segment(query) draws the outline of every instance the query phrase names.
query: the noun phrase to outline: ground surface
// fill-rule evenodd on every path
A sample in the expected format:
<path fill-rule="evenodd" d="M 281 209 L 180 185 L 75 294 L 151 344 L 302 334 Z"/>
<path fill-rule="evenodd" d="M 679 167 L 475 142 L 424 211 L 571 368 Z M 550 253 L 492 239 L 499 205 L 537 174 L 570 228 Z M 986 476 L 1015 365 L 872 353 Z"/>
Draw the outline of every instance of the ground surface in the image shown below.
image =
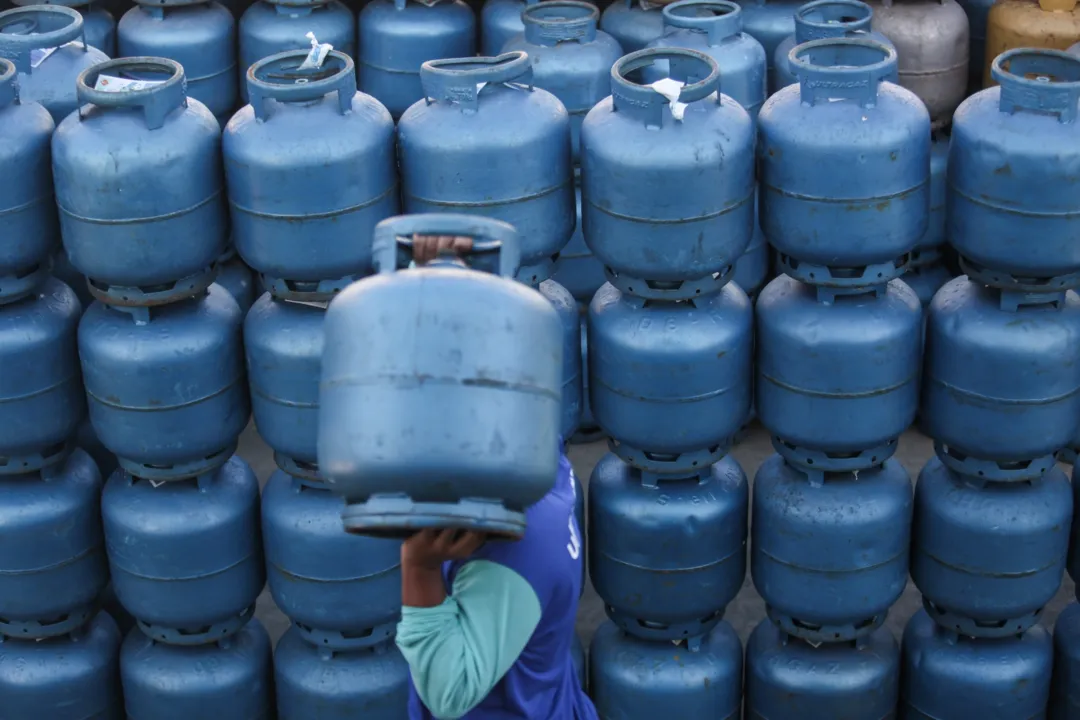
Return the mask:
<path fill-rule="evenodd" d="M 765 614 L 763 602 L 754 589 L 748 576 L 738 597 L 728 606 L 725 617 L 734 627 L 744 643 L 753 629 Z M 759 466 L 773 451 L 767 435 L 760 426 L 755 425 L 741 444 L 732 453 L 752 480 Z M 932 453 L 931 441 L 912 429 L 902 437 L 896 457 L 914 479 Z M 275 468 L 271 452 L 258 436 L 253 426 L 249 427 L 241 439 L 240 453 L 254 468 L 261 483 L 265 483 Z M 581 601 L 577 624 L 579 636 L 587 645 L 599 624 L 605 620 L 602 603 L 590 585 Z M 607 450 L 605 441 L 583 445 L 571 445 L 568 453 L 578 476 L 586 485 L 594 465 Z M 887 625 L 899 640 L 906 621 L 921 607 L 920 596 L 910 581 L 904 594 L 891 610 Z M 288 620 L 276 609 L 268 591 L 264 591 L 258 602 L 257 616 L 264 624 L 275 641 L 288 628 Z M 1050 628 L 1062 609 L 1073 600 L 1074 584 L 1067 576 L 1057 595 L 1047 608 L 1043 622 Z"/>

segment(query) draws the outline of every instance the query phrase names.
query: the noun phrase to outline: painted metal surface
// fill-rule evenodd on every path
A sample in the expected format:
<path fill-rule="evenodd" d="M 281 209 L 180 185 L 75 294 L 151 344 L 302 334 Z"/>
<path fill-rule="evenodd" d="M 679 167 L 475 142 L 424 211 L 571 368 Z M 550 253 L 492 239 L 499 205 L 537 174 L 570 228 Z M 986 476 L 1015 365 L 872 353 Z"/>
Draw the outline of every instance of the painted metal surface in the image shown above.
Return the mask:
<path fill-rule="evenodd" d="M 4 529 L 4 541 L 0 546 L 0 635 L 30 640 L 72 633 L 91 619 L 96 609 L 95 604 L 108 579 L 99 507 L 102 478 L 90 455 L 76 448 L 66 459 L 39 472 L 16 475 L 0 475 L 0 524 Z"/>
<path fill-rule="evenodd" d="M 430 5 L 413 0 L 371 0 L 360 13 L 358 21 L 359 31 L 358 80 L 360 89 L 382 102 L 397 121 L 414 103 L 424 99 L 430 93 L 422 85 L 421 66 L 428 61 L 449 58 L 467 58 L 475 55 L 477 46 L 477 22 L 473 11 L 463 0 L 448 0 Z"/>
<path fill-rule="evenodd" d="M 352 285 L 331 302 L 326 318 L 320 394 L 318 462 L 330 485 L 350 503 L 343 516 L 348 531 L 371 533 L 407 533 L 417 528 L 454 526 L 518 536 L 524 531 L 524 509 L 548 493 L 557 475 L 561 400 L 562 326 L 555 308 L 537 292 L 515 281 L 519 255 L 515 230 L 504 222 L 475 216 L 430 214 L 390 218 L 376 227 L 376 263 L 381 273 Z M 396 270 L 409 263 L 412 234 L 472 236 L 474 249 L 464 259 L 444 257 L 417 269 Z M 387 416 L 386 407 L 398 408 Z"/>
<path fill-rule="evenodd" d="M 27 640 L 0 636 L 0 696 L 4 697 L 3 708 L 5 720 L 86 720 L 120 720 L 123 716 L 123 707 L 117 666 L 121 640 L 120 632 L 107 613 L 101 611 L 85 626 L 70 634 L 43 640 Z"/>
<path fill-rule="evenodd" d="M 57 125 L 83 102 L 77 97 L 75 80 L 84 70 L 109 59 L 103 52 L 84 43 L 84 20 L 76 9 L 54 5 L 35 5 L 0 12 L 0 57 L 13 62 L 19 74 L 20 96 L 24 102 L 37 102 L 47 109 Z"/>
<path fill-rule="evenodd" d="M 751 552 L 751 568 L 755 587 L 766 602 L 770 618 L 789 634 L 815 642 L 845 641 L 868 635 L 884 623 L 889 607 L 898 599 L 906 586 L 913 505 L 910 477 L 897 460 L 889 459 L 883 465 L 853 473 L 829 473 L 821 482 L 787 464 L 780 455 L 772 455 L 759 469 L 754 480 Z"/>
<path fill-rule="evenodd" d="M 930 122 L 924 105 L 912 92 L 884 80 L 896 70 L 897 51 L 870 38 L 829 38 L 803 43 L 790 55 L 799 84 L 783 88 L 767 100 L 759 116 L 759 143 L 760 221 L 766 236 L 778 252 L 785 273 L 804 282 L 842 286 L 882 283 L 901 274 L 908 255 L 926 232 L 930 205 Z"/>
<path fill-rule="evenodd" d="M 171 301 L 197 294 L 213 281 L 213 264 L 226 248 L 228 220 L 221 156 L 220 126 L 205 105 L 186 94 L 184 68 L 173 59 L 139 57 L 102 62 L 80 75 L 76 87 L 82 107 L 59 124 L 53 139 L 53 171 L 65 251 L 75 268 L 89 277 L 91 294 L 112 304 L 145 305 Z M 131 76 L 160 82 L 151 86 L 119 92 L 105 86 L 95 89 L 101 79 Z"/>
<path fill-rule="evenodd" d="M 222 144 L 232 223 L 233 242 L 244 261 L 263 276 L 263 282 L 274 295 L 285 297 L 316 293 L 324 299 L 372 271 L 370 238 L 376 224 L 399 211 L 393 119 L 376 99 L 357 92 L 354 62 L 344 53 L 331 50 L 319 68 L 299 70 L 310 50 L 291 50 L 262 59 L 251 67 L 247 78 L 249 105 L 237 112 L 225 127 Z"/>
<path fill-rule="evenodd" d="M 401 116 L 398 126 L 398 146 L 404 210 L 408 214 L 448 212 L 488 217 L 509 223 L 517 230 L 521 262 L 520 279 L 532 283 L 550 277 L 556 255 L 573 235 L 575 218 L 570 117 L 562 103 L 551 93 L 534 85 L 531 60 L 525 52 L 513 51 L 494 58 L 468 58 L 428 61 L 419 72 L 427 99 L 417 103 Z"/>
<path fill-rule="evenodd" d="M 599 11 L 591 3 L 572 0 L 547 0 L 526 6 L 521 15 L 524 32 L 511 38 L 497 51 L 505 53 L 519 50 L 527 53 L 532 63 L 534 85 L 552 93 L 562 102 L 570 116 L 572 151 L 572 162 L 579 163 L 580 130 L 587 113 L 610 93 L 611 68 L 624 53 L 620 45 L 611 35 L 598 29 Z"/>
<path fill-rule="evenodd" d="M 647 641 L 627 634 L 608 621 L 599 627 L 589 649 L 589 690 L 600 718 L 670 717 L 736 720 L 740 717 L 743 661 L 742 645 L 729 623 L 721 622 L 702 640 L 697 650 L 691 650 L 681 643 Z"/>
<path fill-rule="evenodd" d="M 50 145 L 54 126 L 51 116 L 40 104 L 21 100 L 16 68 L 13 62 L 0 59 L 0 148 L 0 175 L 11 178 L 18 177 L 19 182 L 11 182 L 0 203 L 0 222 L 5 227 L 0 242 L 0 305 L 29 296 L 49 273 L 49 261 L 61 244 L 53 194 Z"/>
<path fill-rule="evenodd" d="M 1037 292 L 1052 292 L 1080 285 L 1080 231 L 1075 220 L 1080 213 L 1080 199 L 1072 189 L 1079 177 L 1080 152 L 1077 116 L 1080 100 L 1080 58 L 1061 51 L 1016 49 L 993 60 L 993 76 L 1001 85 L 977 93 L 962 104 L 953 123 L 949 153 L 948 237 L 961 256 L 968 274 L 994 286 Z"/>
<path fill-rule="evenodd" d="M 137 5 L 122 16 L 117 27 L 117 42 L 120 57 L 161 57 L 175 60 L 184 67 L 187 96 L 203 103 L 223 127 L 238 105 L 236 23 L 229 9 L 217 2 L 204 2 L 175 6 L 150 0 L 144 0 L 145 4 Z"/>
<path fill-rule="evenodd" d="M 274 673 L 277 704 L 277 720 L 401 720 L 406 712 L 409 696 L 409 667 L 392 640 L 371 648 L 346 652 L 337 652 L 308 644 L 294 624 L 279 640 L 274 653 Z"/>
<path fill-rule="evenodd" d="M 157 479 L 191 477 L 217 467 L 231 456 L 250 415 L 242 339 L 242 317 L 239 307 L 223 287 L 214 285 L 197 297 L 153 308 L 115 308 L 96 301 L 83 315 L 79 328 L 79 350 L 91 421 L 101 442 L 118 457 L 121 466 L 139 477 Z"/>
<path fill-rule="evenodd" d="M 936 440 L 942 460 L 959 472 L 991 480 L 1034 479 L 1047 472 L 1054 463 L 1053 455 L 1080 433 L 1080 300 L 1075 293 L 1018 296 L 992 289 L 960 276 L 938 290 L 927 313 L 926 348 L 920 412 L 927 434 Z"/>
<path fill-rule="evenodd" d="M 401 607 L 400 543 L 389 539 L 364 537 L 343 532 L 341 518 L 345 503 L 318 480 L 291 477 L 280 470 L 271 476 L 262 493 L 262 526 L 269 588 L 276 605 L 295 625 L 290 631 L 308 644 L 333 650 L 349 651 L 378 645 L 393 637 Z"/>
<path fill-rule="evenodd" d="M 730 270 L 750 242 L 754 227 L 754 125 L 748 112 L 723 94 L 720 69 L 713 57 L 685 48 L 649 48 L 623 57 L 611 70 L 611 95 L 590 111 L 582 127 L 582 221 L 585 240 L 596 257 L 608 267 L 608 280 L 625 292 L 646 297 L 681 299 L 719 290 L 729 278 Z M 675 118 L 668 100 L 653 88 L 632 79 L 638 70 L 665 61 L 672 79 L 690 82 L 682 88 L 679 101 L 687 105 L 682 121 Z"/>
<path fill-rule="evenodd" d="M 238 634 L 216 642 L 188 647 L 160 643 L 137 631 L 130 633 L 121 647 L 120 670 L 127 718 L 153 718 L 157 720 L 186 720 L 205 716 L 209 708 L 230 720 L 268 720 L 274 716 L 273 673 L 270 639 L 258 620 L 251 620 Z"/>
<path fill-rule="evenodd" d="M 591 410 L 596 421 L 617 443 L 612 448 L 623 460 L 650 473 L 677 475 L 710 467 L 724 455 L 746 417 L 750 405 L 753 344 L 753 310 L 747 296 L 737 285 L 729 283 L 718 293 L 686 301 L 650 301 L 624 293 L 608 283 L 600 290 L 589 307 L 589 359 Z"/>
<path fill-rule="evenodd" d="M 646 477 L 610 452 L 597 463 L 589 483 L 589 569 L 595 589 L 604 602 L 607 614 L 623 631 L 646 640 L 658 641 L 691 639 L 693 648 L 721 622 L 725 606 L 737 596 L 745 576 L 749 492 L 746 476 L 733 458 L 726 457 L 700 476 L 660 479 Z"/>
<path fill-rule="evenodd" d="M 113 587 L 120 603 L 135 617 L 143 634 L 171 645 L 197 645 L 237 633 L 250 616 L 265 579 L 260 528 L 258 481 L 250 467 L 236 455 L 220 468 L 197 478 L 156 484 L 119 470 L 107 481 L 102 497 L 102 518 Z"/>
<path fill-rule="evenodd" d="M 903 634 L 903 685 L 899 716 L 904 720 L 923 720 L 946 717 L 987 717 L 1044 718 L 1050 689 L 1053 652 L 1050 634 L 1039 625 L 1022 633 L 998 639 L 975 639 L 959 636 L 935 624 L 925 611 L 919 611 L 909 622 Z"/>
<path fill-rule="evenodd" d="M 798 82 L 794 68 L 791 64 L 789 55 L 796 45 L 818 39 L 847 37 L 871 39 L 891 47 L 893 43 L 882 34 L 871 30 L 872 8 L 859 0 L 815 0 L 799 7 L 794 16 L 795 28 L 794 33 L 786 38 L 777 46 L 772 59 L 774 68 L 771 77 L 770 91 L 774 93 L 784 87 Z M 898 70 L 884 79 L 897 84 L 899 76 Z"/>
<path fill-rule="evenodd" d="M 615 38 L 625 53 L 631 53 L 643 49 L 651 42 L 664 34 L 664 22 L 660 6 L 638 0 L 613 0 L 602 13 L 600 28 Z"/>
<path fill-rule="evenodd" d="M 73 291 L 60 281 L 49 278 L 35 293 L 17 302 L 0 305 L 0 401 L 0 475 L 33 471 L 62 460 L 72 437 L 86 413 L 86 402 L 82 397 L 76 336 L 82 308 Z"/>
<path fill-rule="evenodd" d="M 756 306 L 756 411 L 761 422 L 773 436 L 776 450 L 804 472 L 819 476 L 828 471 L 853 471 L 877 466 L 896 452 L 898 438 L 913 421 L 918 407 L 922 356 L 923 312 L 916 294 L 899 280 L 874 286 L 857 293 L 823 296 L 822 290 L 783 275 L 773 280 L 759 295 Z"/>
<path fill-rule="evenodd" d="M 927 603 L 927 610 L 937 623 L 966 635 L 976 637 L 997 637 L 1020 634 L 1040 620 L 1044 606 L 1055 596 L 1064 575 L 1073 513 L 1072 494 L 1069 479 L 1059 468 L 1052 468 L 1040 478 L 1017 482 L 988 482 L 972 476 L 963 476 L 947 467 L 938 457 L 932 457 L 920 474 L 915 491 L 915 509 L 912 538 L 911 576 Z"/>
<path fill-rule="evenodd" d="M 890 39 L 897 50 L 900 85 L 911 91 L 925 104 L 935 128 L 947 126 L 955 110 L 966 94 L 969 69 L 969 20 L 962 7 L 954 0 L 869 0 L 874 11 L 872 28 Z"/>
<path fill-rule="evenodd" d="M 272 2 L 265 0 L 252 4 L 240 17 L 238 31 L 239 63 L 239 91 L 243 102 L 249 102 L 247 77 L 248 69 L 258 61 L 285 51 L 298 50 L 311 51 L 310 40 L 305 36 L 309 31 L 322 43 L 331 44 L 336 50 L 352 58 L 356 57 L 356 39 L 357 31 L 355 14 L 339 0 L 313 3 Z"/>
<path fill-rule="evenodd" d="M 899 693 L 900 676 L 900 649 L 889 630 L 881 627 L 857 642 L 829 643 L 814 647 L 802 640 L 786 635 L 766 618 L 753 631 L 746 647 L 745 716 L 746 720 L 801 720 L 805 718 L 843 718 L 847 720 L 880 720 L 893 717 Z"/>

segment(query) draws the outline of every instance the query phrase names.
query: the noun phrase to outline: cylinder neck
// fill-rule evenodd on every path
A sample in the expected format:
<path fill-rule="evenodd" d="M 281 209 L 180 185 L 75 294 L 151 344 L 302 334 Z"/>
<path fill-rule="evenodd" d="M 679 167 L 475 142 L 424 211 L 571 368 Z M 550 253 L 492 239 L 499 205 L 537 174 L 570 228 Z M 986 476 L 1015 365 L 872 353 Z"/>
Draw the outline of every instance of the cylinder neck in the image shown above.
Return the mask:
<path fill-rule="evenodd" d="M 521 17 L 524 27 L 525 41 L 533 45 L 552 47 L 568 42 L 586 43 L 595 41 L 599 19 L 599 10 L 590 3 L 573 0 L 547 0 L 546 2 L 529 4 L 523 11 Z"/>
<path fill-rule="evenodd" d="M 728 0 L 682 0 L 666 6 L 663 10 L 665 27 L 677 28 L 705 34 L 709 45 L 715 46 L 741 33 L 743 28 L 743 19 L 741 6 Z"/>
<path fill-rule="evenodd" d="M 795 43 L 800 44 L 818 39 L 844 37 L 854 32 L 871 31 L 872 9 L 866 3 L 855 0 L 819 0 L 801 7 L 795 14 Z"/>
<path fill-rule="evenodd" d="M 17 71 L 14 64 L 11 61 L 0 59 L 0 110 L 18 102 L 18 94 Z"/>

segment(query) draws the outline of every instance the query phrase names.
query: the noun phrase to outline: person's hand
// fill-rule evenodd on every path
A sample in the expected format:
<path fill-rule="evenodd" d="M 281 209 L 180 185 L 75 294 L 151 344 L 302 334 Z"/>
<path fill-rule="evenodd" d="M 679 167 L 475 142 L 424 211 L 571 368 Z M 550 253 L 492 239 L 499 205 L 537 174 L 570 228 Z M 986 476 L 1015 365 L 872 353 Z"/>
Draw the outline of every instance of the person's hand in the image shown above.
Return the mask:
<path fill-rule="evenodd" d="M 443 563 L 447 561 L 467 559 L 486 542 L 486 534 L 481 532 L 452 529 L 426 529 L 415 534 L 403 542 L 401 550 L 401 560 L 403 568 L 409 567 L 430 570 L 440 570 Z"/>
<path fill-rule="evenodd" d="M 448 250 L 456 254 L 468 252 L 472 249 L 473 241 L 471 237 L 460 236 L 426 235 L 415 234 L 412 239 L 413 245 L 413 259 L 418 266 L 426 263 L 438 256 L 440 252 Z"/>

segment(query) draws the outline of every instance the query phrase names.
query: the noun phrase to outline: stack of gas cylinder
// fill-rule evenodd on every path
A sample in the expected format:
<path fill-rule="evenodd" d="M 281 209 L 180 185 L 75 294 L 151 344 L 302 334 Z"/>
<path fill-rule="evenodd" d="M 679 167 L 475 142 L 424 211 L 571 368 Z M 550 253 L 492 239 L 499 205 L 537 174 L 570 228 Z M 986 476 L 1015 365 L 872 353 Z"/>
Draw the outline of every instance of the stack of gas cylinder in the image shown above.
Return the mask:
<path fill-rule="evenodd" d="M 930 120 L 924 104 L 910 91 L 882 80 L 896 77 L 897 53 L 892 46 L 866 35 L 813 40 L 795 47 L 790 57 L 797 84 L 781 89 L 766 102 L 758 119 L 762 222 L 784 273 L 764 288 L 757 301 L 756 412 L 778 451 L 761 466 L 754 481 L 751 562 L 753 582 L 766 603 L 768 617 L 755 629 L 747 647 L 746 698 L 748 713 L 777 718 L 794 691 L 805 717 L 887 717 L 896 705 L 899 683 L 899 648 L 883 622 L 906 585 L 912 504 L 911 480 L 893 454 L 917 410 L 922 343 L 922 308 L 914 292 L 898 278 L 912 249 L 926 232 L 929 212 Z"/>
<path fill-rule="evenodd" d="M 186 95 L 184 71 L 178 63 L 164 59 L 138 58 L 103 62 L 71 79 L 80 107 L 59 123 L 52 140 L 53 177 L 64 250 L 96 299 L 79 321 L 78 346 L 92 430 L 120 465 L 104 486 L 101 504 L 105 546 L 117 601 L 139 624 L 126 638 L 119 658 L 127 715 L 166 718 L 190 717 L 211 703 L 236 707 L 235 717 L 256 718 L 270 706 L 270 645 L 265 630 L 251 618 L 264 578 L 259 526 L 259 488 L 252 470 L 233 452 L 250 415 L 242 345 L 242 314 L 234 298 L 214 282 L 215 262 L 225 248 L 228 230 L 219 124 L 204 104 Z M 218 669 L 208 676 L 207 663 Z"/>
<path fill-rule="evenodd" d="M 243 329 L 254 420 L 278 467 L 262 491 L 262 523 L 269 587 L 276 605 L 293 623 L 275 648 L 275 670 L 278 716 L 284 720 L 301 720 L 325 714 L 346 717 L 362 708 L 370 718 L 398 718 L 409 697 L 407 668 L 392 640 L 400 609 L 400 543 L 344 533 L 341 520 L 344 504 L 327 486 L 317 463 L 319 384 L 327 303 L 340 289 L 371 272 L 371 236 L 376 223 L 398 210 L 393 123 L 387 110 L 371 97 L 357 92 L 353 61 L 337 50 L 312 59 L 308 50 L 282 52 L 255 63 L 248 74 L 246 93 L 250 103 L 233 117 L 224 130 L 223 149 L 234 242 L 239 255 L 259 273 L 266 291 L 247 314 Z M 312 176 L 299 169 L 317 167 Z"/>
<path fill-rule="evenodd" d="M 726 454 L 751 405 L 752 309 L 746 293 L 730 278 L 754 231 L 754 120 L 723 88 L 718 61 L 703 52 L 674 46 L 643 49 L 621 58 L 611 71 L 611 94 L 588 112 L 581 129 L 582 215 L 585 242 L 603 264 L 608 282 L 595 294 L 588 313 L 590 392 L 594 416 L 609 437 L 611 451 L 598 462 L 589 484 L 589 573 L 611 621 L 600 627 L 591 645 L 589 686 L 601 717 L 659 717 L 676 705 L 685 717 L 731 717 L 741 704 L 742 650 L 733 628 L 722 620 L 724 609 L 743 586 L 749 485 L 739 465 Z M 649 74 L 668 79 L 670 100 L 652 87 Z M 765 78 L 759 61 L 752 91 L 763 96 Z M 735 42 L 764 56 L 756 42 L 735 34 Z M 732 78 L 733 89 L 745 90 L 738 79 Z M 657 162 L 639 162 L 646 153 Z"/>
<path fill-rule="evenodd" d="M 910 575 L 923 595 L 925 609 L 912 618 L 904 634 L 904 705 L 912 714 L 935 717 L 996 713 L 1013 717 L 1037 717 L 1045 714 L 1050 690 L 1051 640 L 1038 621 L 1059 587 L 1066 564 L 1073 507 L 1069 480 L 1055 464 L 1055 452 L 1074 440 L 1080 421 L 1080 300 L 1075 293 L 1080 264 L 1068 218 L 1080 205 L 1068 184 L 1080 155 L 1075 136 L 1077 106 L 1080 101 L 1080 58 L 1055 50 L 1017 49 L 1000 54 L 992 63 L 993 78 L 999 85 L 969 97 L 955 112 L 949 158 L 948 233 L 966 276 L 950 281 L 935 295 L 928 312 L 922 406 L 924 429 L 935 442 L 935 455 L 921 472 L 916 489 Z M 1059 636 L 1065 653 L 1080 654 L 1075 624 L 1066 621 Z M 1076 695 L 1058 676 L 1062 696 Z M 1062 698 L 1059 717 L 1071 716 Z M 1059 671 L 1068 677 L 1067 663 Z"/>
<path fill-rule="evenodd" d="M 4 140 L 0 145 L 0 174 L 10 180 L 0 207 L 0 403 L 0 525 L 0 695 L 3 715 L 18 718 L 42 717 L 42 708 L 77 703 L 82 716 L 116 717 L 120 710 L 117 665 L 121 635 L 112 617 L 97 610 L 98 599 L 109 579 L 99 509 L 102 477 L 90 455 L 74 446 L 77 430 L 87 411 L 78 362 L 77 335 L 82 306 L 72 289 L 49 275 L 50 257 L 60 245 L 50 163 L 50 142 L 55 126 L 49 112 L 36 102 L 21 97 L 17 65 L 0 59 L 0 117 Z"/>

